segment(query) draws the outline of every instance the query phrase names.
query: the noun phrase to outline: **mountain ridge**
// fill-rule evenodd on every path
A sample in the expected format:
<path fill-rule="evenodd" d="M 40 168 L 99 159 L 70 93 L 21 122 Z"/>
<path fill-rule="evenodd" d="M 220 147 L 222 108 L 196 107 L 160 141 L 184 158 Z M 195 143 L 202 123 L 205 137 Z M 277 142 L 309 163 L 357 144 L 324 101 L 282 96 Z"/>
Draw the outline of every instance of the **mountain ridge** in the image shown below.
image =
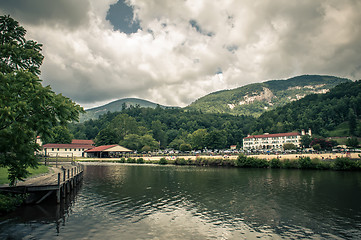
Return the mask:
<path fill-rule="evenodd" d="M 151 108 L 155 108 L 159 106 L 161 108 L 177 108 L 179 107 L 166 106 L 162 105 L 146 100 L 138 98 L 122 98 L 124 99 L 119 99 L 111 102 L 104 105 L 92 108 L 85 110 L 86 112 L 85 114 L 81 114 L 79 120 L 79 122 L 83 122 L 87 120 L 93 119 L 97 119 L 99 116 L 108 112 L 113 112 L 120 111 L 124 108 L 135 107 L 139 106 L 140 107 Z"/>
<path fill-rule="evenodd" d="M 222 90 L 208 94 L 198 99 L 185 108 L 191 110 L 198 110 L 211 113 L 225 113 L 237 115 L 251 115 L 255 117 L 259 116 L 264 112 L 286 104 L 290 102 L 298 100 L 310 94 L 319 93 L 325 93 L 337 85 L 344 82 L 350 82 L 351 80 L 345 78 L 341 78 L 333 76 L 321 75 L 301 75 L 292 78 L 281 80 L 271 80 L 259 83 L 254 83 L 233 89 L 227 90 Z"/>
<path fill-rule="evenodd" d="M 300 75 L 288 79 L 270 80 L 258 83 L 249 84 L 233 89 L 225 89 L 210 93 L 198 99 L 183 109 L 200 111 L 210 113 L 226 113 L 234 115 L 250 115 L 256 117 L 267 111 L 286 104 L 300 99 L 310 94 L 319 93 L 325 93 L 337 85 L 344 82 L 352 82 L 349 79 L 325 75 Z M 138 98 L 124 98 L 91 109 L 87 109 L 85 114 L 81 114 L 80 119 L 80 123 L 90 119 L 96 119 L 101 115 L 108 112 L 112 112 L 121 111 L 124 107 L 128 108 L 134 106 L 155 108 L 158 106 L 162 108 L 178 108 L 180 107 L 165 106 L 146 100 Z"/>

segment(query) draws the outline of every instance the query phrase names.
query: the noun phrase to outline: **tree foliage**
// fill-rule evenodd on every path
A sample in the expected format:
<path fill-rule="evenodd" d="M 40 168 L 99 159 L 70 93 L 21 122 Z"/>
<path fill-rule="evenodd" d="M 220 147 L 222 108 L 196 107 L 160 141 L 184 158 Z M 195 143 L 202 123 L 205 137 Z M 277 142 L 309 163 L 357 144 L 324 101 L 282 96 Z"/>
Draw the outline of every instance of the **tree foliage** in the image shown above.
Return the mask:
<path fill-rule="evenodd" d="M 356 128 L 356 121 L 354 120 L 361 118 L 361 81 L 343 83 L 330 90 L 327 94 L 317 94 L 309 95 L 304 98 L 263 114 L 258 118 L 255 127 L 256 131 L 261 129 L 265 132 L 273 133 L 282 132 L 288 132 L 298 130 L 311 128 L 314 133 L 322 136 L 326 135 L 326 132 L 332 130 L 340 124 L 350 120 L 350 132 L 355 133 Z"/>
<path fill-rule="evenodd" d="M 40 148 L 35 142 L 36 136 L 40 135 L 43 138 L 49 137 L 51 133 L 51 129 L 58 125 L 65 125 L 68 121 L 77 120 L 82 108 L 69 99 L 59 94 L 55 94 L 49 86 L 43 87 L 38 76 L 40 72 L 39 68 L 43 59 L 41 52 L 41 45 L 33 41 L 27 41 L 25 38 L 26 31 L 13 19 L 9 16 L 0 16 L 0 50 L 1 54 L 0 69 L 0 143 L 0 167 L 7 167 L 9 172 L 9 179 L 13 185 L 16 181 L 24 179 L 28 174 L 26 167 L 37 167 L 37 162 L 34 153 Z"/>
<path fill-rule="evenodd" d="M 141 136 L 148 135 L 152 136 L 160 144 L 160 148 L 171 148 L 179 150 L 181 145 L 185 143 L 191 145 L 192 149 L 215 148 L 219 149 L 223 148 L 227 148 L 231 145 L 236 145 L 241 146 L 243 138 L 248 134 L 254 121 L 254 117 L 237 116 L 226 114 L 213 114 L 203 113 L 199 111 L 191 111 L 183 109 L 142 108 L 132 106 L 120 112 L 108 113 L 103 115 L 97 120 L 90 120 L 82 123 L 69 125 L 72 132 L 76 138 L 85 135 L 87 139 L 96 139 L 97 144 L 103 145 L 105 141 L 99 141 L 101 134 L 106 139 L 106 134 L 102 134 L 103 129 L 108 129 L 109 137 L 116 135 L 112 140 L 111 144 L 115 144 L 124 140 L 127 135 L 134 134 Z M 132 130 L 128 129 L 123 138 L 120 131 L 117 130 L 119 124 L 113 124 L 115 120 L 120 118 L 127 119 L 132 123 Z"/>

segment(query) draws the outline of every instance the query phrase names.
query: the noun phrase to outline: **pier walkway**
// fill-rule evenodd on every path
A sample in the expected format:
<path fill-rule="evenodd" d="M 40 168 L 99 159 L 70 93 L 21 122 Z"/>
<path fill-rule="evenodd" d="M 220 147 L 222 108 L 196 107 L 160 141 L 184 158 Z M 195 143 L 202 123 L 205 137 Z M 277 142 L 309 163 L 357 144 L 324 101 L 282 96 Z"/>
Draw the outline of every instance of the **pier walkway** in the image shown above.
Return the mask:
<path fill-rule="evenodd" d="M 52 168 L 53 173 L 46 174 L 36 177 L 28 179 L 22 182 L 18 182 L 16 186 L 12 187 L 5 185 L 0 185 L 0 192 L 24 193 L 28 194 L 26 201 L 27 204 L 31 204 L 33 203 L 38 204 L 40 203 L 50 196 L 55 193 L 56 197 L 56 202 L 60 203 L 61 198 L 65 198 L 68 193 L 73 189 L 80 184 L 83 177 L 83 165 L 77 165 L 75 166 L 71 165 L 65 165 L 60 168 Z"/>

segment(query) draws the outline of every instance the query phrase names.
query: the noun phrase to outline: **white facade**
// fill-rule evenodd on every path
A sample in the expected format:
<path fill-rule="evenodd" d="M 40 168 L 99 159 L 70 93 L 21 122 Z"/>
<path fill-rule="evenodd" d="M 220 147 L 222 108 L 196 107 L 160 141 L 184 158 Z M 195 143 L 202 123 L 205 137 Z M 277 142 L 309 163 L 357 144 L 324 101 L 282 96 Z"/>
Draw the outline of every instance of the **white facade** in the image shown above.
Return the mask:
<path fill-rule="evenodd" d="M 282 150 L 285 143 L 291 143 L 295 145 L 296 147 L 300 147 L 301 145 L 301 139 L 302 135 L 306 135 L 303 129 L 301 133 L 295 132 L 289 133 L 267 134 L 268 133 L 261 135 L 255 135 L 249 136 L 243 139 L 243 149 L 246 150 L 253 150 L 267 149 Z M 309 130 L 307 135 L 311 135 L 311 130 Z"/>
<path fill-rule="evenodd" d="M 43 149 L 42 154 L 47 156 L 54 157 L 58 156 L 59 157 L 86 157 L 86 152 L 84 151 L 94 148 L 94 146 L 93 145 L 85 144 L 77 144 L 71 143 L 73 144 L 47 144 L 43 145 Z"/>

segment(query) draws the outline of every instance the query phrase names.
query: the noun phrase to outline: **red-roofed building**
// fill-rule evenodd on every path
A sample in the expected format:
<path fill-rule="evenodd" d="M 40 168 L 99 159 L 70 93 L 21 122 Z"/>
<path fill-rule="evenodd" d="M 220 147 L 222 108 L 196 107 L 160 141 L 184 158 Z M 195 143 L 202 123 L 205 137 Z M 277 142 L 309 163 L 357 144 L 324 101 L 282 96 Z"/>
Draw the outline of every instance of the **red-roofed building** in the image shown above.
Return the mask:
<path fill-rule="evenodd" d="M 245 150 L 260 149 L 274 149 L 279 150 L 283 149 L 283 144 L 287 143 L 291 143 L 295 145 L 296 147 L 300 147 L 301 145 L 301 136 L 306 134 L 304 130 L 303 129 L 301 133 L 297 132 L 284 133 L 270 134 L 266 133 L 262 135 L 250 135 L 244 138 L 243 141 L 243 149 Z M 310 128 L 307 134 L 311 136 L 311 131 Z"/>
<path fill-rule="evenodd" d="M 104 146 L 99 146 L 85 151 L 88 157 L 97 157 L 101 158 L 114 157 L 118 157 L 123 154 L 126 153 L 132 152 L 133 151 L 119 145 L 102 145 Z"/>

